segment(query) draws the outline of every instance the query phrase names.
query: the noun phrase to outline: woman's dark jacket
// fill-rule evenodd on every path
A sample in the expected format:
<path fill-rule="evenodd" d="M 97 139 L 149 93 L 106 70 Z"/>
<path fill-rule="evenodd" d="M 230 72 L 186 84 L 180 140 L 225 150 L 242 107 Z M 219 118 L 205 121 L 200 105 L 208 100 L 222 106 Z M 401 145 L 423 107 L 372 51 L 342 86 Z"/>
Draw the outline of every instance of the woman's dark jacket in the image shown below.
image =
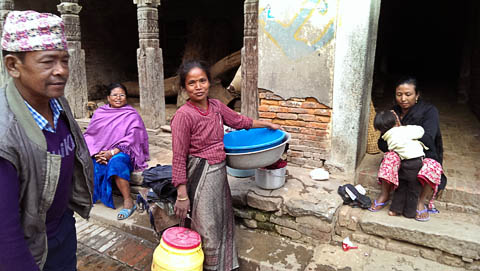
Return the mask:
<path fill-rule="evenodd" d="M 422 127 L 425 131 L 423 137 L 419 139 L 423 144 L 429 148 L 428 150 L 424 150 L 426 158 L 431 158 L 437 161 L 441 164 L 443 163 L 443 145 L 439 121 L 439 114 L 437 108 L 433 105 L 420 99 L 419 99 L 417 104 L 410 108 L 406 115 L 401 120 L 402 125 L 417 125 Z M 380 137 L 378 141 L 378 148 L 384 152 L 388 152 L 388 147 L 387 142 Z M 442 175 L 442 181 L 438 189 L 443 189 L 446 184 L 446 179 L 445 175 Z M 399 117 L 401 114 L 401 110 L 400 106 L 396 105 L 393 108 Z"/>

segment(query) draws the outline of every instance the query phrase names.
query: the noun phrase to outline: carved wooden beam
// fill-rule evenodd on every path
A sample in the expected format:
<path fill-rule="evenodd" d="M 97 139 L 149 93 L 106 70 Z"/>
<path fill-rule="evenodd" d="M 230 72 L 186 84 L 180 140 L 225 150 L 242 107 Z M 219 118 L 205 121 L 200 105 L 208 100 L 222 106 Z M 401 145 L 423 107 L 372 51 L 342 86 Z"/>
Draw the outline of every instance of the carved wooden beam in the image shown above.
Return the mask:
<path fill-rule="evenodd" d="M 258 96 L 258 0 L 246 0 L 244 4 L 244 45 L 242 51 L 242 64 L 241 68 L 242 76 L 241 101 L 241 113 L 254 119 L 258 119 L 258 103 L 259 105 Z"/>

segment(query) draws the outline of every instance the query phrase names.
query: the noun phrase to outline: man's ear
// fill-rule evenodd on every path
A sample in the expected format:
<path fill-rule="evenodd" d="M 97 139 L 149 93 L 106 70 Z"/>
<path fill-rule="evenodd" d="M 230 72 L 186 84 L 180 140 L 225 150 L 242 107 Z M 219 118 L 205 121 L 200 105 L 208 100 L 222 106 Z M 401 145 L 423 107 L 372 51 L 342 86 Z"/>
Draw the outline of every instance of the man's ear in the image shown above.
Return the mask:
<path fill-rule="evenodd" d="M 16 56 L 9 54 L 4 57 L 4 63 L 7 71 L 11 77 L 15 78 L 19 78 L 20 76 L 20 71 L 18 70 L 18 66 L 22 64 L 22 61 Z"/>

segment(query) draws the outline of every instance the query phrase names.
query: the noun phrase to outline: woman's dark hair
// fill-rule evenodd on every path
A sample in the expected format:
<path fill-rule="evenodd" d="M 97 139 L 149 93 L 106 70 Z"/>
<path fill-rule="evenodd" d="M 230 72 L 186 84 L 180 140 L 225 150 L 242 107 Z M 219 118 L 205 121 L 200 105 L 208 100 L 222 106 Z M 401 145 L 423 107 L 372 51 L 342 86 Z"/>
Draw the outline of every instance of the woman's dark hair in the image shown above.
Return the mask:
<path fill-rule="evenodd" d="M 403 76 L 397 81 L 395 85 L 395 89 L 401 85 L 405 84 L 409 84 L 414 86 L 415 91 L 417 94 L 419 93 L 417 89 L 417 81 L 415 77 L 409 76 Z"/>
<path fill-rule="evenodd" d="M 392 111 L 388 110 L 384 111 L 381 111 L 377 113 L 374 119 L 374 124 L 373 124 L 375 129 L 380 131 L 382 135 L 383 134 L 396 125 L 397 119 L 395 115 Z"/>
<path fill-rule="evenodd" d="M 186 86 L 185 82 L 187 74 L 194 68 L 199 68 L 205 72 L 207 76 L 207 78 L 211 83 L 211 79 L 210 70 L 207 63 L 205 61 L 197 60 L 189 60 L 182 63 L 177 72 L 180 78 L 180 82 L 179 83 L 181 88 L 185 88 Z"/>
<path fill-rule="evenodd" d="M 110 96 L 113 89 L 118 88 L 120 88 L 124 90 L 126 96 L 128 96 L 127 89 L 123 84 L 119 83 L 112 83 L 107 86 L 106 85 L 107 92 L 107 96 Z"/>

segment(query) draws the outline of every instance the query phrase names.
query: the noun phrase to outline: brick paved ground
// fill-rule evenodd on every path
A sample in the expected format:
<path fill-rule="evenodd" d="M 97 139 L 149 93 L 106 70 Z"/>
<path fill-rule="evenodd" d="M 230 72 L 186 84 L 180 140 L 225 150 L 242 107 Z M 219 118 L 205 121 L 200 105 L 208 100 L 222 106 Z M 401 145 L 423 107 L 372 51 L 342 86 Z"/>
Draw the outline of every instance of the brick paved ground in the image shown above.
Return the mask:
<path fill-rule="evenodd" d="M 93 223 L 77 217 L 77 236 L 78 240 L 77 259 L 77 267 L 79 271 L 84 271 L 105 270 L 110 271 L 137 270 L 150 270 L 153 252 L 156 245 L 150 242 L 141 239 L 112 227 L 99 225 Z"/>

